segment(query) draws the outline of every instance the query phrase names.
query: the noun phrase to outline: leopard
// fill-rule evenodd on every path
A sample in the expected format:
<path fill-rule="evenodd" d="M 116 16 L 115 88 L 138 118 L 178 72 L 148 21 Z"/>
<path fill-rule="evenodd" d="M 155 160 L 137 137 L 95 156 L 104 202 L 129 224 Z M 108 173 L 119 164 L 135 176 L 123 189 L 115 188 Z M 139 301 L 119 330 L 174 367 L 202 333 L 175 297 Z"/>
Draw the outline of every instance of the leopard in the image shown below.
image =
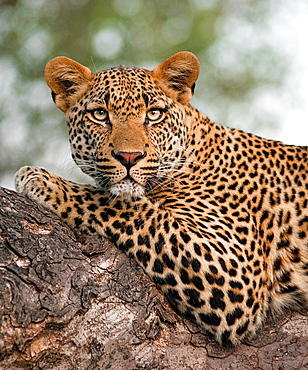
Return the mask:
<path fill-rule="evenodd" d="M 172 308 L 186 320 L 193 322 L 222 346 L 235 346 L 255 337 L 269 313 L 281 314 L 285 310 L 307 311 L 308 302 L 308 147 L 285 144 L 213 122 L 190 103 L 200 71 L 199 59 L 192 53 L 185 51 L 175 54 L 151 70 L 123 65 L 94 73 L 88 68 L 66 57 L 56 57 L 46 65 L 45 78 L 57 107 L 65 113 L 73 159 L 83 172 L 92 178 L 94 185 L 76 183 L 58 176 L 40 167 L 24 166 L 15 174 L 16 190 L 56 214 L 73 229 L 107 238 L 121 251 L 138 263 L 166 297 Z"/>

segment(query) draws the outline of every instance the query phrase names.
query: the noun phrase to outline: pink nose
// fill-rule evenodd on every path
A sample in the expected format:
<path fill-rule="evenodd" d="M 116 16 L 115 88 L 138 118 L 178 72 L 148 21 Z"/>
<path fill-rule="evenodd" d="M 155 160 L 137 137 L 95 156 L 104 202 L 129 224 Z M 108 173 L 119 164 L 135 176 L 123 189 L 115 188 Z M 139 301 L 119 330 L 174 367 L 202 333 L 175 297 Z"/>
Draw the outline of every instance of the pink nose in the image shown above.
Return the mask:
<path fill-rule="evenodd" d="M 146 152 L 142 153 L 143 152 L 128 152 L 118 151 L 116 154 L 113 150 L 111 153 L 113 157 L 126 167 L 129 168 L 133 166 L 139 161 L 144 158 L 147 154 Z"/>

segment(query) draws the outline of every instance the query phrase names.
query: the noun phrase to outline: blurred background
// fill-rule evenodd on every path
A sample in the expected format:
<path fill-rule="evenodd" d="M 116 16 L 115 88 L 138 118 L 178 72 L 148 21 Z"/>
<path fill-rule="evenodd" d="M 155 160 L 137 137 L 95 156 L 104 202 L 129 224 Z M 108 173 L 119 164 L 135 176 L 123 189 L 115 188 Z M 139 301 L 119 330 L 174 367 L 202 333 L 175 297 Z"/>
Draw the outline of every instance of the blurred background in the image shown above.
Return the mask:
<path fill-rule="evenodd" d="M 201 75 L 198 81 L 192 104 L 215 121 L 228 126 L 237 127 L 264 137 L 281 140 L 289 144 L 308 145 L 308 0 L 93 0 L 0 0 L 0 185 L 13 188 L 13 175 L 21 166 L 28 164 L 45 167 L 74 181 L 89 182 L 88 178 L 83 177 L 71 160 L 64 118 L 63 114 L 55 107 L 43 78 L 45 64 L 54 56 L 65 55 L 87 66 L 94 72 L 121 64 L 150 69 L 178 51 L 187 50 L 195 53 L 201 63 Z"/>

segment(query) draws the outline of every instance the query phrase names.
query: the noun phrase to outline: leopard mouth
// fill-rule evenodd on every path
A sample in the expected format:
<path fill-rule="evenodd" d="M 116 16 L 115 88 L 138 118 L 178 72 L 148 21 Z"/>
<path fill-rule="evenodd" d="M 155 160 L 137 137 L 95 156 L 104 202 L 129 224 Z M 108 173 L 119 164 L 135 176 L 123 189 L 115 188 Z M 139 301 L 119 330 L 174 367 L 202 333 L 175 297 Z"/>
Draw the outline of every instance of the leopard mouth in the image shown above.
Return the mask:
<path fill-rule="evenodd" d="M 145 187 L 139 184 L 131 178 L 130 177 L 126 177 L 126 178 L 122 180 L 117 183 L 110 186 L 109 190 L 111 194 L 118 197 L 118 196 L 126 198 L 140 198 L 144 197 L 145 193 Z"/>

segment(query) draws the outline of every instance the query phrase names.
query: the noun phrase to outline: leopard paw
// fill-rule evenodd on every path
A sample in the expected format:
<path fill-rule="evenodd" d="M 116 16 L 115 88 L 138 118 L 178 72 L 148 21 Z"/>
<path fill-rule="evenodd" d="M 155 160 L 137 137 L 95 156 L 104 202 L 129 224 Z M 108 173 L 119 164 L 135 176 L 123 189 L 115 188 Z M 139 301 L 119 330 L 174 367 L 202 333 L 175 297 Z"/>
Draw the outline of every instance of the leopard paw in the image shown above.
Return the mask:
<path fill-rule="evenodd" d="M 50 192 L 55 191 L 57 187 L 54 181 L 52 181 L 53 175 L 43 168 L 33 167 L 29 166 L 25 166 L 20 169 L 15 175 L 15 187 L 18 192 L 23 194 L 29 198 L 38 202 L 40 204 L 46 195 L 46 189 Z"/>
<path fill-rule="evenodd" d="M 30 184 L 40 179 L 39 169 L 34 167 L 28 166 L 23 166 L 15 175 L 15 187 L 17 192 L 27 194 L 29 188 L 33 188 L 32 184 L 31 186 Z"/>

